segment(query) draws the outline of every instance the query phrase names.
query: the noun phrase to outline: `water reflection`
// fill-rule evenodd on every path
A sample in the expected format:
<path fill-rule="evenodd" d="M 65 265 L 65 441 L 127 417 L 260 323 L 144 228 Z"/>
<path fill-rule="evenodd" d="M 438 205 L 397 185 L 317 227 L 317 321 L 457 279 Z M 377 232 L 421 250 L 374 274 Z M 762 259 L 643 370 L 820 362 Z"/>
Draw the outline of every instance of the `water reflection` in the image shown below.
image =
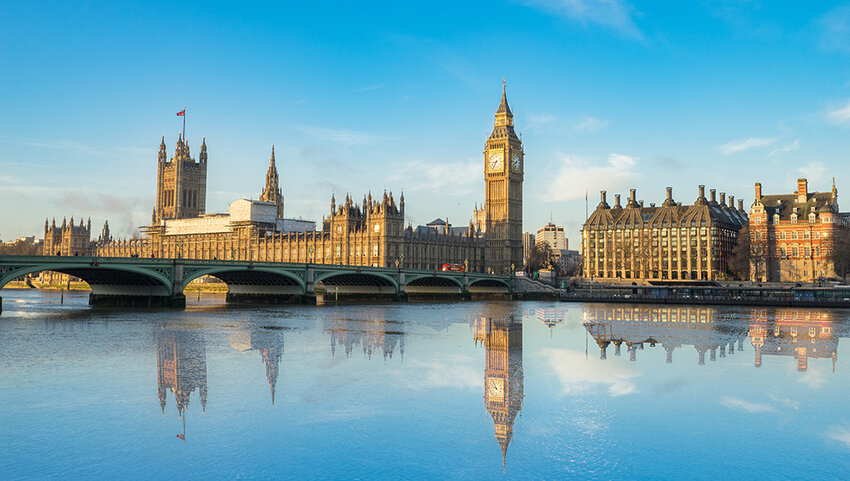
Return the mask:
<path fill-rule="evenodd" d="M 841 324 L 834 325 L 834 316 L 832 312 L 823 312 L 814 310 L 780 309 L 773 311 L 762 310 L 754 311 L 753 320 L 749 327 L 749 337 L 755 352 L 754 366 L 761 367 L 763 355 L 774 356 L 791 356 L 796 359 L 798 372 L 808 371 L 808 358 L 823 358 L 832 359 L 832 368 L 834 373 L 837 357 L 838 337 L 835 331 Z"/>
<path fill-rule="evenodd" d="M 371 359 L 374 354 L 381 353 L 384 360 L 392 359 L 393 353 L 398 351 L 403 360 L 404 352 L 404 333 L 399 324 L 391 321 L 383 320 L 383 312 L 376 312 L 367 316 L 376 320 L 351 319 L 342 317 L 332 319 L 327 321 L 325 329 L 330 335 L 330 339 L 332 356 L 335 356 L 338 345 L 342 347 L 346 358 L 350 358 L 355 346 L 359 346 L 365 358 Z"/>
<path fill-rule="evenodd" d="M 271 395 L 271 404 L 274 406 L 276 386 L 279 376 L 280 366 L 284 348 L 283 329 L 276 326 L 256 326 L 246 330 L 238 330 L 230 336 L 230 344 L 232 348 L 241 351 L 258 350 L 264 365 Z"/>
<path fill-rule="evenodd" d="M 666 363 L 672 363 L 674 349 L 691 345 L 698 353 L 698 363 L 704 366 L 707 356 L 713 361 L 744 350 L 744 344 L 747 339 L 754 349 L 754 366 L 761 367 L 763 355 L 792 356 L 796 359 L 798 372 L 806 372 L 809 358 L 830 358 L 833 362 L 833 371 L 837 355 L 838 339 L 833 312 L 798 309 L 753 309 L 742 313 L 741 317 L 749 318 L 751 322 L 730 322 L 727 312 L 710 307 L 660 306 L 605 306 L 589 305 L 584 307 L 583 318 L 585 328 L 595 341 L 600 350 L 600 359 L 606 359 L 609 346 L 614 343 L 615 356 L 621 355 L 621 346 L 625 344 L 631 362 L 637 360 L 637 351 L 660 344 L 666 352 Z"/>
<path fill-rule="evenodd" d="M 163 326 L 156 328 L 157 369 L 158 395 L 163 416 L 167 402 L 167 392 L 172 391 L 176 403 L 178 415 L 183 421 L 183 434 L 176 435 L 185 442 L 185 413 L 189 410 L 190 400 L 190 395 L 197 389 L 199 393 L 201 408 L 205 413 L 207 394 L 206 346 L 203 334 L 199 332 L 173 329 Z"/>
<path fill-rule="evenodd" d="M 507 318 L 483 317 L 476 319 L 473 328 L 473 335 L 476 346 L 480 341 L 485 349 L 484 396 L 486 409 L 493 419 L 495 436 L 501 449 L 504 467 L 506 460 L 507 449 L 513 435 L 515 419 L 522 407 L 524 395 L 524 382 L 522 352 L 522 324 L 511 315 Z"/>

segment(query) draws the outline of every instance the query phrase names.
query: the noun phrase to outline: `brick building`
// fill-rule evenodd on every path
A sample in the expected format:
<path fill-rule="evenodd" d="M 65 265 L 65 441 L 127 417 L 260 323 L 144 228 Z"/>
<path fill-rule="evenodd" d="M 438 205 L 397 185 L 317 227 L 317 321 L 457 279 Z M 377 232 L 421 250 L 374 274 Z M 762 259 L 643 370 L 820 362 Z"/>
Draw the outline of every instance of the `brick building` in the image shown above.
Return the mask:
<path fill-rule="evenodd" d="M 832 190 L 827 192 L 810 192 L 805 177 L 797 180 L 797 191 L 789 194 L 763 195 L 761 183 L 755 183 L 755 200 L 751 208 L 749 225 L 750 239 L 750 264 L 751 280 L 770 282 L 812 282 L 817 279 L 835 277 L 835 269 L 830 253 L 833 240 L 844 222 L 840 213 L 837 199 L 838 193 L 833 180 Z"/>

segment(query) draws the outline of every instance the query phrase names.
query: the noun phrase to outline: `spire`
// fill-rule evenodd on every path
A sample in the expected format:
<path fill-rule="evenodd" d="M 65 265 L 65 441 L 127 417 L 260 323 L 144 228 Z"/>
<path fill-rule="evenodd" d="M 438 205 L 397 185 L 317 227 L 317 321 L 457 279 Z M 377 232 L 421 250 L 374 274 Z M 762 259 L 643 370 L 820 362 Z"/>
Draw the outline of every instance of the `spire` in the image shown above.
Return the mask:
<path fill-rule="evenodd" d="M 509 117 L 512 117 L 512 113 L 506 98 L 506 80 L 507 79 L 503 78 L 503 93 L 501 99 L 501 101 L 496 113 L 499 114 L 504 114 Z"/>
<path fill-rule="evenodd" d="M 158 157 L 159 162 L 165 162 L 167 161 L 167 157 L 166 146 L 164 139 L 164 134 L 162 137 Z"/>
<path fill-rule="evenodd" d="M 271 168 L 274 168 L 275 166 L 275 155 L 274 144 L 272 144 L 271 154 L 270 163 Z"/>

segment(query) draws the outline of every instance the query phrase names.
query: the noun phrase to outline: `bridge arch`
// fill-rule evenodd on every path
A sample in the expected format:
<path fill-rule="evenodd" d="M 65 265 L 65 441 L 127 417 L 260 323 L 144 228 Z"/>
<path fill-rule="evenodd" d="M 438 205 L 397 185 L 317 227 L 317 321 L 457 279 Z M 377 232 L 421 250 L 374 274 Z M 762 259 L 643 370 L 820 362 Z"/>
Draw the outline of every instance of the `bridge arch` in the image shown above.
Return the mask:
<path fill-rule="evenodd" d="M 512 293 L 512 289 L 509 280 L 495 277 L 490 278 L 470 279 L 469 288 L 469 292 L 497 292 Z"/>
<path fill-rule="evenodd" d="M 399 290 L 399 284 L 397 280 L 386 274 L 379 272 L 358 269 L 357 271 L 352 271 L 348 270 L 335 272 L 333 271 L 319 273 L 314 280 L 315 284 L 321 283 L 327 287 L 331 286 L 335 286 L 337 290 L 341 289 L 353 292 L 370 291 L 367 293 L 386 294 L 398 294 Z"/>
<path fill-rule="evenodd" d="M 247 286 L 254 286 L 253 290 L 262 292 L 256 292 L 257 294 L 266 293 L 270 291 L 280 291 L 274 293 L 285 294 L 306 294 L 306 283 L 302 278 L 288 270 L 262 267 L 230 266 L 220 266 L 194 270 L 185 274 L 183 281 L 183 290 L 192 281 L 205 275 L 213 276 L 222 280 L 231 291 L 246 291 L 253 289 Z"/>
<path fill-rule="evenodd" d="M 0 288 L 15 279 L 29 274 L 46 271 L 52 271 L 77 277 L 87 282 L 92 289 L 93 294 L 107 294 L 119 287 L 127 287 L 132 286 L 144 295 L 155 295 L 168 296 L 172 295 L 172 284 L 170 279 L 156 270 L 131 265 L 94 263 L 89 267 L 82 266 L 78 263 L 70 263 L 66 264 L 38 265 L 28 265 L 17 267 L 0 276 Z"/>
<path fill-rule="evenodd" d="M 439 285 L 444 286 L 456 286 L 460 289 L 459 292 L 463 292 L 464 288 L 464 284 L 462 278 L 458 277 L 441 275 L 427 274 L 421 275 L 407 276 L 405 280 L 405 287 L 426 286 L 435 286 Z"/>

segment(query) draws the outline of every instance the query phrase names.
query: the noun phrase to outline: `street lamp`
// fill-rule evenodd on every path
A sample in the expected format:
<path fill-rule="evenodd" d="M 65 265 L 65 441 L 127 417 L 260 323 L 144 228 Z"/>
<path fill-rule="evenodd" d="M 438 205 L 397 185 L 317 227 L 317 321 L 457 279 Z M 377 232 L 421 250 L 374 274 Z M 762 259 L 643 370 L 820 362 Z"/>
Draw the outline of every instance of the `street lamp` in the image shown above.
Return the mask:
<path fill-rule="evenodd" d="M 315 260 L 313 255 L 314 251 L 314 248 L 312 247 L 308 247 L 308 251 L 309 257 L 308 263 L 311 262 L 313 262 L 314 264 Z"/>
<path fill-rule="evenodd" d="M 177 257 L 180 258 L 182 257 L 182 253 L 183 241 L 184 240 L 180 239 L 177 242 L 178 250 Z"/>

